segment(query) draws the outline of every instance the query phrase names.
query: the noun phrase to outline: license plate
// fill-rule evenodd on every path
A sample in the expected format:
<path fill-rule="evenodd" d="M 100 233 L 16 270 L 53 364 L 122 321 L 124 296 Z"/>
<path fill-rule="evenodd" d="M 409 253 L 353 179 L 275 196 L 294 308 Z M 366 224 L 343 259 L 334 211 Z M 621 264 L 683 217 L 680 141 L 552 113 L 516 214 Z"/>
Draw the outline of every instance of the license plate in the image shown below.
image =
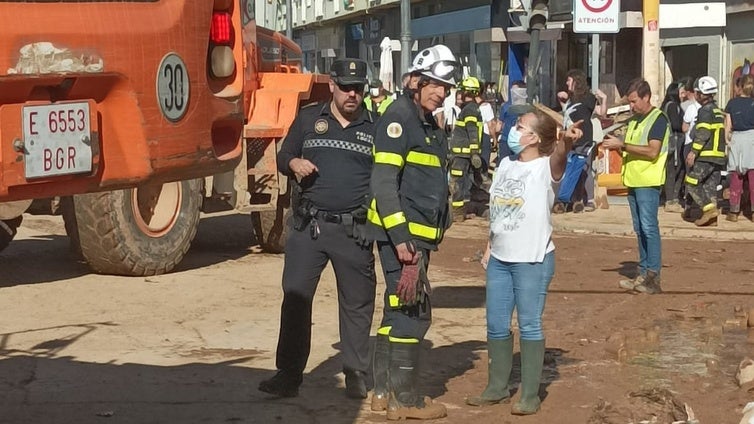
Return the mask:
<path fill-rule="evenodd" d="M 92 172 L 92 158 L 90 112 L 90 104 L 86 102 L 28 106 L 23 106 L 23 131 L 25 151 L 25 178 L 35 178 Z"/>

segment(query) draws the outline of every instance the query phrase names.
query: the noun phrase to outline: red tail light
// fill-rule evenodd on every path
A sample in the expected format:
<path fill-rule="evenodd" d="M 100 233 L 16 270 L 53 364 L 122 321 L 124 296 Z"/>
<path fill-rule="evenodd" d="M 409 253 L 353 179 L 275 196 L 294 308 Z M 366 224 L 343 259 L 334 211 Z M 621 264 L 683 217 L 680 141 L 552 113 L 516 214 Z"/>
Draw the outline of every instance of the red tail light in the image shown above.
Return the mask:
<path fill-rule="evenodd" d="M 213 14 L 210 35 L 212 41 L 216 44 L 230 44 L 232 33 L 232 26 L 231 15 L 226 12 L 214 12 Z"/>

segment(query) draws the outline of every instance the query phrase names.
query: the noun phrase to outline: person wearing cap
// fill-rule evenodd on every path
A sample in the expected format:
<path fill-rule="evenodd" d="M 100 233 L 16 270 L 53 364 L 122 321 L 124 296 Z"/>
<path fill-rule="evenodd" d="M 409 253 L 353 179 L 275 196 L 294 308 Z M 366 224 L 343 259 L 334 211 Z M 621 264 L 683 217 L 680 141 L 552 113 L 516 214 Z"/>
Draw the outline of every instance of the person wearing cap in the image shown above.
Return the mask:
<path fill-rule="evenodd" d="M 363 107 L 364 90 L 367 83 L 367 64 L 359 59 L 336 60 L 331 67 L 329 87 L 332 94 L 331 100 L 303 108 L 295 118 L 277 156 L 278 170 L 298 181 L 291 207 L 293 216 L 287 239 L 282 280 L 283 295 L 280 330 L 276 356 L 277 374 L 259 384 L 259 390 L 280 397 L 297 397 L 311 346 L 312 302 L 321 274 L 329 261 L 335 271 L 338 296 L 342 356 L 347 396 L 360 399 L 367 398 L 366 377 L 369 365 L 369 339 L 374 309 L 376 283 L 372 243 L 366 240 L 366 210 L 371 172 L 375 116 Z"/>
<path fill-rule="evenodd" d="M 371 403 L 372 411 L 387 410 L 387 420 L 441 418 L 447 414 L 445 406 L 418 394 L 420 344 L 431 324 L 431 307 L 429 285 L 426 275 L 430 252 L 437 249 L 449 224 L 447 168 L 448 143 L 444 131 L 431 114 L 441 106 L 455 84 L 458 64 L 451 50 L 443 45 L 435 45 L 419 52 L 413 61 L 404 93 L 391 105 L 377 123 L 375 134 L 374 164 L 371 182 L 372 199 L 368 213 L 369 229 L 376 242 L 386 284 L 383 315 L 377 334 L 374 358 L 374 390 Z"/>
<path fill-rule="evenodd" d="M 650 294 L 661 293 L 660 277 L 661 265 L 661 239 L 658 220 L 658 211 L 660 203 L 660 193 L 666 177 L 665 165 L 667 160 L 670 131 L 669 121 L 662 111 L 651 104 L 651 89 L 647 81 L 639 78 L 630 82 L 627 92 L 628 101 L 634 114 L 627 123 L 627 130 L 624 141 L 612 135 L 605 135 L 602 145 L 606 148 L 623 152 L 622 184 L 629 189 L 627 198 L 630 208 L 634 230 L 637 235 L 639 256 L 638 273 L 635 278 L 619 281 L 619 286 L 627 290 Z"/>
<path fill-rule="evenodd" d="M 383 115 L 388 106 L 395 100 L 384 90 L 382 82 L 378 80 L 370 81 L 369 88 L 369 96 L 364 99 L 365 107 L 370 111 L 379 116 Z"/>
<path fill-rule="evenodd" d="M 695 87 L 696 99 L 701 106 L 698 111 L 691 149 L 686 158 L 686 165 L 690 167 L 685 179 L 687 192 L 702 211 L 702 215 L 693 222 L 698 226 L 717 226 L 718 209 L 717 204 L 717 187 L 720 181 L 720 172 L 726 165 L 726 159 L 725 114 L 716 104 L 714 97 L 718 90 L 717 82 L 711 76 L 705 76 L 698 79 Z"/>

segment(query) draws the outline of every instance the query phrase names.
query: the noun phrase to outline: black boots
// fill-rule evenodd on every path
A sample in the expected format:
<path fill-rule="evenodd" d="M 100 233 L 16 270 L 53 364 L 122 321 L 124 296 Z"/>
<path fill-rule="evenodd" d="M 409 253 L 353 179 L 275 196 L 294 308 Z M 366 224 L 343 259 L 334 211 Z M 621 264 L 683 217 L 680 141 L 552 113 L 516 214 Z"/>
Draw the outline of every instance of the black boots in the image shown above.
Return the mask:
<path fill-rule="evenodd" d="M 371 404 L 371 410 L 377 412 L 386 410 L 388 401 L 388 373 L 390 346 L 389 336 L 378 334 L 376 340 L 373 361 L 373 368 L 374 386 Z"/>
<path fill-rule="evenodd" d="M 416 385 L 419 374 L 417 367 L 419 360 L 419 351 L 420 347 L 418 343 L 390 343 L 390 358 L 388 376 L 389 396 L 387 414 L 387 420 L 394 420 L 413 419 L 426 420 L 446 417 L 447 413 L 445 406 L 438 403 L 433 403 L 429 397 L 422 397 L 417 394 Z"/>

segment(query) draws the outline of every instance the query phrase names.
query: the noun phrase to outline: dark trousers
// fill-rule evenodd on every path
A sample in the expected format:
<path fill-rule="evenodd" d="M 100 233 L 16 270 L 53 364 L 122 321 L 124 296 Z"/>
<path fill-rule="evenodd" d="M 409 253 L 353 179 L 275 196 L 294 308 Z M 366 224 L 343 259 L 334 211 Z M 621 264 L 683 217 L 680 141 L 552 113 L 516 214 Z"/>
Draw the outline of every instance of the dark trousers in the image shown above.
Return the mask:
<path fill-rule="evenodd" d="M 402 266 L 391 243 L 378 241 L 377 245 L 386 283 L 384 298 L 385 303 L 381 328 L 390 327 L 389 336 L 394 338 L 423 340 L 431 324 L 431 304 L 429 295 L 425 296 L 424 301 L 411 306 L 401 305 L 397 298 L 396 293 L 402 270 Z M 430 250 L 420 249 L 426 259 L 425 263 L 428 267 Z"/>
<path fill-rule="evenodd" d="M 459 208 L 464 206 L 470 202 L 471 196 L 471 190 L 473 182 L 472 168 L 470 158 L 456 156 L 451 159 L 450 174 L 450 187 L 452 204 L 453 208 Z"/>
<path fill-rule="evenodd" d="M 712 207 L 716 207 L 717 187 L 720 181 L 720 172 L 721 166 L 711 163 L 697 160 L 687 174 L 685 179 L 687 191 L 693 200 L 702 210 L 706 210 Z"/>
<path fill-rule="evenodd" d="M 684 179 L 686 173 L 685 166 L 685 157 L 689 150 L 691 145 L 688 145 L 689 149 L 684 149 L 684 138 L 682 133 L 670 135 L 669 143 L 673 143 L 669 151 L 666 163 L 666 179 L 664 187 L 664 191 L 665 201 L 677 201 L 682 198 Z"/>
<path fill-rule="evenodd" d="M 312 239 L 309 225 L 302 231 L 290 230 L 285 249 L 285 259 L 282 284 L 284 295 L 281 313 L 281 324 L 277 349 L 276 364 L 278 369 L 295 373 L 303 373 L 310 353 L 313 298 L 322 272 L 330 261 L 336 276 L 339 310 L 339 326 L 344 369 L 367 372 L 369 365 L 369 339 L 374 309 L 376 284 L 372 246 L 364 248 L 347 236 L 343 224 L 317 220 L 320 232 L 316 239 Z"/>

